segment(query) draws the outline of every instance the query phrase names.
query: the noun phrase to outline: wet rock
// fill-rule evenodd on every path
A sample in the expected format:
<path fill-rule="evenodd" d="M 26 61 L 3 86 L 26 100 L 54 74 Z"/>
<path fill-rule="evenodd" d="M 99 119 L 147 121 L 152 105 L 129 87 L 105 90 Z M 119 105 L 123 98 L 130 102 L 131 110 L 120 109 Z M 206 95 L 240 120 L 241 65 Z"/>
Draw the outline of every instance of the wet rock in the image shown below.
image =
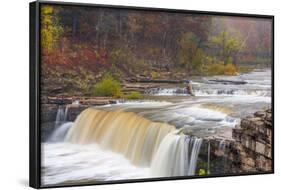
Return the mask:
<path fill-rule="evenodd" d="M 272 117 L 271 113 L 267 113 L 265 119 L 266 121 L 271 122 L 272 121 Z"/>
<path fill-rule="evenodd" d="M 47 99 L 47 103 L 50 104 L 55 104 L 60 105 L 71 104 L 73 101 L 73 99 L 71 98 L 55 97 L 48 97 Z"/>
<path fill-rule="evenodd" d="M 262 111 L 258 111 L 254 113 L 254 116 L 261 118 L 264 118 L 266 116 L 266 112 Z"/>
<path fill-rule="evenodd" d="M 271 127 L 272 123 L 271 109 L 268 110 L 255 112 L 253 116 L 248 116 L 241 120 L 241 123 L 235 127 L 232 131 L 232 137 L 235 141 L 233 148 L 231 148 L 230 156 L 228 157 L 232 159 L 232 170 L 235 171 L 239 170 L 244 172 L 255 171 L 271 171 L 272 157 L 272 151 L 271 147 L 272 139 L 272 131 Z"/>
<path fill-rule="evenodd" d="M 59 106 L 55 104 L 42 104 L 40 108 L 40 119 L 41 123 L 52 122 L 54 122 L 56 118 L 57 111 Z"/>
<path fill-rule="evenodd" d="M 42 142 L 46 142 L 54 130 L 55 128 L 55 122 L 44 122 L 46 123 L 41 123 L 41 130 L 40 132 L 41 136 L 41 140 Z"/>
<path fill-rule="evenodd" d="M 69 121 L 75 121 L 75 120 L 80 113 L 84 110 L 88 108 L 90 106 L 83 105 L 79 105 L 81 106 L 73 106 L 68 108 L 68 112 L 67 119 Z"/>

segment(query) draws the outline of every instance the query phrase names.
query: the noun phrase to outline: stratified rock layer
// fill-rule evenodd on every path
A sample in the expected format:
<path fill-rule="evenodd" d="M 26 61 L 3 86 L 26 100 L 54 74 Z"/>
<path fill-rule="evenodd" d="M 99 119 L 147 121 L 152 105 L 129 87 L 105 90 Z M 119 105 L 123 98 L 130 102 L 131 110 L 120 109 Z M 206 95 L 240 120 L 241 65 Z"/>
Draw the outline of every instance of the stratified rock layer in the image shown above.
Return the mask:
<path fill-rule="evenodd" d="M 264 111 L 260 111 L 256 112 L 253 116 L 247 117 L 241 120 L 241 124 L 236 126 L 233 130 L 232 136 L 235 141 L 234 146 L 231 151 L 230 158 L 232 161 L 233 168 L 237 168 L 240 172 L 259 171 L 272 171 L 272 116 L 271 109 Z"/>

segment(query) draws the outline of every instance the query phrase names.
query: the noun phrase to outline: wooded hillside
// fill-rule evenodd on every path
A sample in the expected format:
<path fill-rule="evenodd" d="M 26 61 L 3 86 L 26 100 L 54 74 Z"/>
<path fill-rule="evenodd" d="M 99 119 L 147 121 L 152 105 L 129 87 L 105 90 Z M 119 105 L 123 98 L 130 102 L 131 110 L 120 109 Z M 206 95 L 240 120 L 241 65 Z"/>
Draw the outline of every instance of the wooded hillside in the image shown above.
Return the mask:
<path fill-rule="evenodd" d="M 42 86 L 43 93 L 50 94 L 59 94 L 63 93 L 91 95 L 94 84 L 103 78 L 106 73 L 110 75 L 115 79 L 121 81 L 125 78 L 134 77 L 182 79 L 194 75 L 213 75 L 220 74 L 233 75 L 243 70 L 244 66 L 271 65 L 271 24 L 270 20 L 251 18 L 216 16 L 163 12 L 156 12 L 137 10 L 68 6 L 61 6 L 41 5 L 41 40 Z"/>

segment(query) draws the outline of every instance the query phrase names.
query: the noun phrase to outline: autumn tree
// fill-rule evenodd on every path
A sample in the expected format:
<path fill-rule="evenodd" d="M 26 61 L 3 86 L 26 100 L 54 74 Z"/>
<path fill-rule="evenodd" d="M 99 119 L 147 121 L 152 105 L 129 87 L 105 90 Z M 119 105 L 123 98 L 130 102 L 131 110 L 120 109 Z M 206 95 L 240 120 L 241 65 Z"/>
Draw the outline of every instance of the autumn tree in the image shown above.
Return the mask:
<path fill-rule="evenodd" d="M 45 52 L 46 53 L 50 53 L 53 51 L 59 40 L 59 38 L 63 31 L 63 29 L 59 24 L 58 16 L 57 18 L 55 15 L 55 11 L 53 7 L 51 6 L 42 6 L 41 9 L 41 43 L 42 47 Z"/>
<path fill-rule="evenodd" d="M 180 39 L 178 41 L 179 48 L 178 55 L 178 61 L 180 65 L 184 66 L 187 70 L 187 72 L 191 73 L 193 71 L 199 70 L 201 63 L 202 65 L 203 53 L 202 49 L 199 48 L 198 44 L 200 40 L 194 33 L 188 32 L 182 34 Z"/>
<path fill-rule="evenodd" d="M 217 49 L 222 60 L 225 66 L 228 63 L 232 62 L 235 58 L 237 53 L 242 47 L 242 41 L 239 35 L 240 34 L 236 32 L 236 33 L 232 35 L 231 36 L 229 32 L 225 31 L 224 31 L 219 34 L 219 35 L 211 37 L 210 39 L 210 43 Z M 236 63 L 235 60 L 234 63 Z"/>

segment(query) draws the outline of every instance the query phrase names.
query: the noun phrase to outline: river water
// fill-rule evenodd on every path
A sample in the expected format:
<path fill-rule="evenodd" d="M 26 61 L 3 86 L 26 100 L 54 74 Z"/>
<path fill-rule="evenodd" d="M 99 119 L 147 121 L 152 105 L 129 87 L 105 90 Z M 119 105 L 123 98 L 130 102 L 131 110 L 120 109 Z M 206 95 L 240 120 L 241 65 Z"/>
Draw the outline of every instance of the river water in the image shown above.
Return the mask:
<path fill-rule="evenodd" d="M 236 76 L 216 76 L 199 78 L 192 81 L 195 96 L 190 96 L 186 95 L 184 87 L 167 86 L 147 91 L 147 100 L 126 102 L 110 105 L 95 107 L 95 110 L 108 111 L 124 113 L 131 112 L 135 114 L 136 120 L 140 122 L 140 126 L 145 126 L 149 129 L 157 123 L 164 123 L 174 127 L 187 135 L 208 138 L 217 137 L 223 139 L 231 139 L 231 130 L 239 122 L 241 118 L 263 109 L 269 108 L 271 104 L 271 72 L 268 68 L 264 70 L 257 70 L 253 72 Z M 64 136 L 67 132 L 72 127 L 73 123 L 67 122 L 55 131 L 53 135 L 53 140 L 42 144 L 42 185 L 69 184 L 83 182 L 92 182 L 128 179 L 134 179 L 163 176 L 158 172 L 150 171 L 158 166 L 141 166 L 133 164 L 124 155 L 119 152 L 109 148 L 105 148 L 98 143 L 91 143 L 83 144 L 65 140 Z M 198 147 L 191 152 L 195 153 L 200 150 L 199 140 L 179 136 L 176 140 L 172 135 L 167 135 L 166 143 L 161 144 L 159 149 L 166 149 L 165 147 L 181 147 L 186 140 Z M 122 130 L 122 125 L 125 125 L 121 119 L 116 119 L 114 115 L 106 117 L 111 117 L 113 122 Z M 183 173 L 177 170 L 176 174 L 192 175 L 194 171 Z M 155 157 L 161 158 L 162 153 L 156 152 Z M 229 81 L 245 82 L 247 84 L 238 84 Z M 173 175 L 172 173 L 167 170 L 163 173 Z M 169 151 L 163 150 L 166 155 L 170 155 Z M 169 164 L 166 159 L 160 161 Z M 196 168 L 196 164 L 191 166 Z M 194 162 L 194 159 L 189 162 Z"/>

